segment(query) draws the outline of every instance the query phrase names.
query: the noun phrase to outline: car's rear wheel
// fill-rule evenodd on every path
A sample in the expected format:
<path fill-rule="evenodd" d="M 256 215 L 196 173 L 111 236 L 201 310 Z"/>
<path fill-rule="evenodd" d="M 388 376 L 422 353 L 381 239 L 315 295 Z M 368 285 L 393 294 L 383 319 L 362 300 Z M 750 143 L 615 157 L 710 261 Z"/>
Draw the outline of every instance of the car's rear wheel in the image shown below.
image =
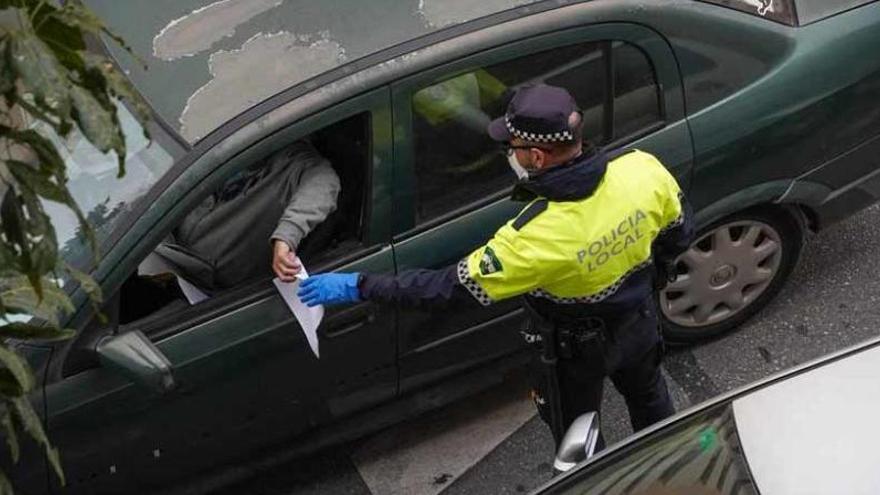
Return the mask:
<path fill-rule="evenodd" d="M 690 248 L 677 259 L 676 265 L 678 276 L 660 295 L 659 300 L 666 338 L 674 341 L 687 342 L 718 335 L 730 330 L 742 323 L 770 301 L 778 292 L 796 264 L 802 247 L 802 230 L 799 223 L 788 212 L 753 210 L 732 215 L 710 225 L 701 231 Z"/>

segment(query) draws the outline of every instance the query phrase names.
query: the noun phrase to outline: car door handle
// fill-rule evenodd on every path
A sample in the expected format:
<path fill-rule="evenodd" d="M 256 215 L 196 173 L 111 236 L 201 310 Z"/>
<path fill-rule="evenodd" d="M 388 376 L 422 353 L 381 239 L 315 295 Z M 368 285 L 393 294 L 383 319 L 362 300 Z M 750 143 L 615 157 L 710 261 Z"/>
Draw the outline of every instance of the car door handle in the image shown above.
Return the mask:
<path fill-rule="evenodd" d="M 325 338 L 336 338 L 366 326 L 372 324 L 376 321 L 376 306 L 370 303 L 366 303 L 340 312 L 332 316 L 324 333 Z"/>

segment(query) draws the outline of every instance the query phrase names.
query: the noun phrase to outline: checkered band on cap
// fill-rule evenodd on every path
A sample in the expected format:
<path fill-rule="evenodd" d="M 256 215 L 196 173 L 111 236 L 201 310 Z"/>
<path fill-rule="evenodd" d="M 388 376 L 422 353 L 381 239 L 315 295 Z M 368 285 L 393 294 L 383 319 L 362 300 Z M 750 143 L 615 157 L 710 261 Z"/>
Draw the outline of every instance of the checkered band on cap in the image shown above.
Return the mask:
<path fill-rule="evenodd" d="M 466 259 L 462 259 L 458 264 L 457 271 L 459 281 L 480 304 L 484 306 L 490 305 L 493 301 L 491 298 L 479 284 L 470 276 Z"/>
<path fill-rule="evenodd" d="M 651 265 L 650 259 L 632 268 L 612 284 L 597 293 L 588 296 L 580 297 L 558 297 L 542 289 L 533 290 L 529 294 L 533 296 L 548 299 L 555 303 L 564 304 L 584 304 L 582 303 L 592 304 L 599 303 L 617 292 L 626 280 L 633 274 Z"/>
<path fill-rule="evenodd" d="M 574 141 L 574 137 L 571 132 L 567 130 L 559 132 L 544 134 L 535 133 L 517 129 L 512 123 L 509 115 L 505 115 L 505 119 L 506 127 L 513 136 L 527 141 L 536 142 L 563 142 Z"/>

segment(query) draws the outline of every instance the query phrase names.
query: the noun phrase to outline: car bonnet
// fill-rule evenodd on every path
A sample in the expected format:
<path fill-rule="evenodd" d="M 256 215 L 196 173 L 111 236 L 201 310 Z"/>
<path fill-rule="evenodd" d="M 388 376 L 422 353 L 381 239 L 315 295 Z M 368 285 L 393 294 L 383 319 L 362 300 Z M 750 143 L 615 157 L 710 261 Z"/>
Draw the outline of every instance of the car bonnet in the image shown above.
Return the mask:
<path fill-rule="evenodd" d="M 734 417 L 745 457 L 754 480 L 761 493 L 776 495 L 814 493 L 875 493 L 880 483 L 880 471 L 877 467 L 876 453 L 880 437 L 880 346 L 867 350 L 766 387 L 733 402 Z"/>

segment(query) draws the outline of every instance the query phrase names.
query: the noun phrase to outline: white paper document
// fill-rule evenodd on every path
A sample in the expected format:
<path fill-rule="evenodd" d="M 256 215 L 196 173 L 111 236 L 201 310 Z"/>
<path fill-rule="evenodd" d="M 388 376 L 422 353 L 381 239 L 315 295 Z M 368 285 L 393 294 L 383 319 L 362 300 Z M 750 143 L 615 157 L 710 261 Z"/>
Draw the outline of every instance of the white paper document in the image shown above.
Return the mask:
<path fill-rule="evenodd" d="M 301 271 L 296 275 L 297 281 L 288 283 L 280 281 L 278 278 L 272 280 L 283 299 L 290 309 L 300 324 L 310 346 L 316 357 L 319 357 L 319 344 L 317 330 L 322 320 L 324 313 L 324 309 L 321 305 L 313 307 L 309 307 L 303 303 L 297 295 L 297 292 L 301 281 L 307 279 L 308 275 L 304 266 Z"/>
<path fill-rule="evenodd" d="M 180 275 L 174 267 L 163 258 L 155 253 L 151 253 L 138 267 L 138 274 L 147 276 L 150 275 L 157 275 L 163 273 L 171 273 L 175 275 L 179 286 L 190 305 L 195 305 L 209 298 L 210 297 L 197 287 L 182 277 Z"/>

